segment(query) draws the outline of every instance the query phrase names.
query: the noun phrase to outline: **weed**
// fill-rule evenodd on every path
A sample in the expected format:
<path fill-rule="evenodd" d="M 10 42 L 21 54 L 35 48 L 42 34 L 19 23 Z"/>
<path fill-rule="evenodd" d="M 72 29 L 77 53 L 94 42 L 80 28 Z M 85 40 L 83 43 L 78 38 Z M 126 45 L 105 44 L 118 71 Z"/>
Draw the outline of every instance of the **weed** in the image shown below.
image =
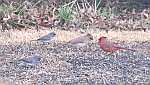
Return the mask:
<path fill-rule="evenodd" d="M 58 14 L 60 18 L 68 22 L 68 21 L 72 20 L 73 16 L 73 12 L 71 8 L 67 6 L 63 7 L 61 7 L 59 11 L 59 14 Z"/>

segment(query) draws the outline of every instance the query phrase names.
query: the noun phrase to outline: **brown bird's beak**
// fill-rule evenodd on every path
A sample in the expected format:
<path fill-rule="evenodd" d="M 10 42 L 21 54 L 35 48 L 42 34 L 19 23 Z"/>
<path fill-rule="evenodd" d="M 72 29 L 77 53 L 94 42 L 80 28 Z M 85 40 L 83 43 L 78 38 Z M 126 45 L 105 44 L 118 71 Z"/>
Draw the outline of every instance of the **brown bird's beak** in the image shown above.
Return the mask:
<path fill-rule="evenodd" d="M 92 39 L 93 41 L 93 36 L 91 34 L 87 34 L 87 35 L 91 41 Z"/>
<path fill-rule="evenodd" d="M 90 37 L 90 40 L 93 40 L 93 37 Z"/>

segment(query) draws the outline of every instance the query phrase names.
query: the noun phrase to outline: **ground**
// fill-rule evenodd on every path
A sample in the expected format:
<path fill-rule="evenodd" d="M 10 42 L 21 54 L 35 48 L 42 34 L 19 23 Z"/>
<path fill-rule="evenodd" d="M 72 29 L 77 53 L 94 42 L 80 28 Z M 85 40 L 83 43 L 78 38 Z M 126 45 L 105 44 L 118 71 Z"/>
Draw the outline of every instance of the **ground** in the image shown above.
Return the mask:
<path fill-rule="evenodd" d="M 34 30 L 27 30 L 25 31 L 14 31 L 2 32 L 0 35 L 0 64 L 0 79 L 1 77 L 0 85 L 45 85 L 150 85 L 150 58 L 149 53 L 150 45 L 149 41 L 150 39 L 150 35 L 149 31 L 145 32 L 131 32 L 126 31 L 122 32 L 112 31 L 107 33 L 102 31 L 96 31 L 96 34 L 93 30 L 87 31 L 94 36 L 94 40 L 86 46 L 81 48 L 67 44 L 64 44 L 71 39 L 81 35 L 83 35 L 77 32 L 64 31 L 56 30 L 42 30 L 38 31 Z M 134 52 L 123 50 L 117 52 L 110 55 L 107 54 L 101 50 L 97 42 L 98 36 L 107 36 L 115 42 L 119 42 L 121 46 L 130 48 L 138 50 Z M 46 34 L 51 31 L 55 31 L 58 38 L 58 42 L 52 43 L 48 45 L 40 45 L 36 42 L 30 42 L 30 41 L 38 38 Z M 28 57 L 35 54 L 42 56 L 42 60 L 40 64 L 33 66 L 23 66 L 17 63 L 20 58 Z"/>

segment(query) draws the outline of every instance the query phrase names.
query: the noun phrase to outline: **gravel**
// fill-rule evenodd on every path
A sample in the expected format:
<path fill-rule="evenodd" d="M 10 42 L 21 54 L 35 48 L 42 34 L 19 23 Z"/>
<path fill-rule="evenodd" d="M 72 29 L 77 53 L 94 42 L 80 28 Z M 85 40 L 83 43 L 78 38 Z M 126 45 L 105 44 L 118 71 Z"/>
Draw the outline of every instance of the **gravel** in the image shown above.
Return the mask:
<path fill-rule="evenodd" d="M 36 45 L 30 44 L 24 43 L 26 44 L 5 45 L 1 45 L 0 48 L 0 78 L 2 79 L 6 79 L 10 81 L 13 81 L 14 85 L 149 85 L 150 83 L 150 53 L 149 48 L 150 43 L 146 42 L 135 42 L 131 43 L 122 43 L 122 46 L 127 47 L 138 49 L 136 52 L 122 50 L 115 53 L 109 55 L 102 51 L 99 47 L 97 43 L 90 43 L 86 46 L 79 48 L 74 46 L 61 43 L 55 43 L 48 45 Z M 40 55 L 42 59 L 40 64 L 38 64 L 33 66 L 19 65 L 20 59 L 31 56 L 36 54 Z M 140 49 L 145 49 L 143 50 Z"/>

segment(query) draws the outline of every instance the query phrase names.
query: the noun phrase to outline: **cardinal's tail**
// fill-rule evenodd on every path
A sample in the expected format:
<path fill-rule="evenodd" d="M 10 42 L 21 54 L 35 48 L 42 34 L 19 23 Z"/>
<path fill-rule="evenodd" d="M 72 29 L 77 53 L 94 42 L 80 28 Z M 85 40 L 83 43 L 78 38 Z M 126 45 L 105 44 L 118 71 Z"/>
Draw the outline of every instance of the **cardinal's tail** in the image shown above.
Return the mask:
<path fill-rule="evenodd" d="M 116 48 L 127 50 L 133 51 L 137 51 L 136 50 L 127 48 L 119 47 Z"/>

